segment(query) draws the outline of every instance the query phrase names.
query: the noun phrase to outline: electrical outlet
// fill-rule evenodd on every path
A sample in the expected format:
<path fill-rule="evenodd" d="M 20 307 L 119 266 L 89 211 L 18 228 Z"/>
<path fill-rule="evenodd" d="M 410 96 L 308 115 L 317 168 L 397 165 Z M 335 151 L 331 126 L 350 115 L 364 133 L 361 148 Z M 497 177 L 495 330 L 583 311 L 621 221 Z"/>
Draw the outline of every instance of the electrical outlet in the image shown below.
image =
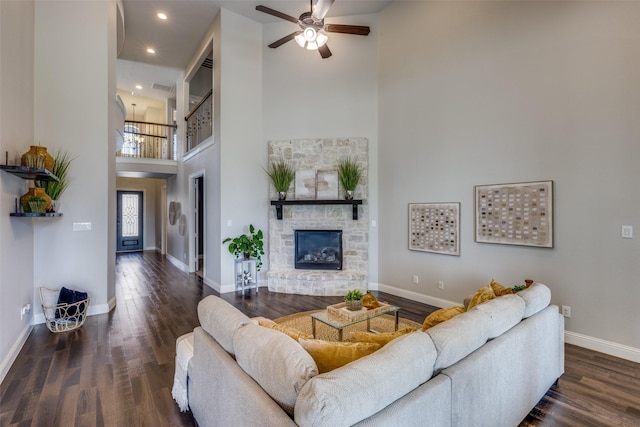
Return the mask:
<path fill-rule="evenodd" d="M 442 290 L 443 288 L 444 290 L 444 281 L 440 280 L 438 282 L 438 288 Z"/>
<path fill-rule="evenodd" d="M 561 309 L 562 311 L 562 315 L 565 317 L 570 318 L 571 316 L 571 308 L 570 306 L 562 305 Z"/>
<path fill-rule="evenodd" d="M 416 285 L 420 284 L 419 283 L 419 277 L 418 275 L 414 275 L 413 278 L 413 283 Z"/>

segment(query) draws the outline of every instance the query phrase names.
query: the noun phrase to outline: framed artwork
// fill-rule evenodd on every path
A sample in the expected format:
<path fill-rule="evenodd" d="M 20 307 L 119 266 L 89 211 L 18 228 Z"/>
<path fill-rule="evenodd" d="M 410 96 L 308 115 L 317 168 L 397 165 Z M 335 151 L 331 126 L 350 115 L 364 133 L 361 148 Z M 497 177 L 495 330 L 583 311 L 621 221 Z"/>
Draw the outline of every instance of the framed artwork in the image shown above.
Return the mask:
<path fill-rule="evenodd" d="M 409 206 L 409 249 L 418 251 L 431 252 L 449 255 L 460 255 L 460 203 L 411 203 Z"/>
<path fill-rule="evenodd" d="M 486 185 L 475 186 L 475 241 L 481 243 L 491 243 L 553 248 L 553 181 L 538 181 L 532 182 Z"/>
<path fill-rule="evenodd" d="M 316 174 L 315 170 L 296 170 L 295 175 L 295 199 L 302 200 L 313 200 L 316 196 Z"/>
<path fill-rule="evenodd" d="M 337 170 L 318 170 L 316 174 L 316 199 L 321 200 L 336 200 L 338 197 L 338 174 Z"/>

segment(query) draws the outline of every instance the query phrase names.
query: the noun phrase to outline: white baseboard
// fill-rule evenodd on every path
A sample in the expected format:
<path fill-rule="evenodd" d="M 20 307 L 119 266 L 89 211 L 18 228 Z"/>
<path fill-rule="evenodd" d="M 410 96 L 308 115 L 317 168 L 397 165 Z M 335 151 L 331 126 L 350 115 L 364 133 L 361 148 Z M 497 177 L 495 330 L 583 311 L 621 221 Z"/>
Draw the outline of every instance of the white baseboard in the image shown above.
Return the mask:
<path fill-rule="evenodd" d="M 377 289 L 382 292 L 388 293 L 393 295 L 405 298 L 425 304 L 435 306 L 439 308 L 452 307 L 461 304 L 454 302 L 434 297 L 407 290 L 402 289 L 390 286 L 383 284 L 377 284 Z"/>
<path fill-rule="evenodd" d="M 640 364 L 640 349 L 593 337 L 569 331 L 565 331 L 565 342 L 574 345 L 635 362 Z M 394 295 L 441 308 L 454 306 L 460 304 L 449 301 L 382 284 L 377 284 L 378 290 L 384 292 Z"/>
<path fill-rule="evenodd" d="M 175 267 L 179 268 L 182 271 L 187 273 L 189 272 L 188 267 L 188 266 L 181 261 L 171 255 L 167 253 L 166 256 L 167 260 L 172 263 Z"/>
<path fill-rule="evenodd" d="M 565 331 L 565 342 L 571 344 L 617 357 L 635 362 L 640 364 L 640 349 L 592 337 L 569 331 Z"/>
<path fill-rule="evenodd" d="M 0 366 L 0 383 L 3 382 L 5 377 L 29 336 L 33 328 L 33 324 L 27 324 L 21 333 L 18 338 L 10 349 L 5 358 L 1 361 Z"/>

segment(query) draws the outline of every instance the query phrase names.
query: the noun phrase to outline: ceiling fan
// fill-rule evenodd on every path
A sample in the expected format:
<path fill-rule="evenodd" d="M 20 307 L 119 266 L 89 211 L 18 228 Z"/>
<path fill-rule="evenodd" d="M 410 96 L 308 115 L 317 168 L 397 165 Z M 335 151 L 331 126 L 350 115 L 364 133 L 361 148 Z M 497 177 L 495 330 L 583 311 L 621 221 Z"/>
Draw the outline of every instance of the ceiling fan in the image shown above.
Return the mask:
<path fill-rule="evenodd" d="M 315 7 L 313 7 L 313 0 L 310 0 L 310 7 L 311 11 L 302 13 L 298 19 L 291 16 L 262 5 L 256 6 L 256 10 L 263 12 L 299 25 L 300 29 L 268 45 L 271 48 L 276 48 L 291 40 L 295 40 L 300 46 L 310 50 L 318 50 L 322 58 L 329 58 L 332 54 L 326 43 L 329 38 L 323 32 L 359 35 L 365 36 L 369 34 L 370 30 L 369 26 L 362 26 L 335 24 L 324 24 L 324 18 L 335 0 L 317 0 Z"/>

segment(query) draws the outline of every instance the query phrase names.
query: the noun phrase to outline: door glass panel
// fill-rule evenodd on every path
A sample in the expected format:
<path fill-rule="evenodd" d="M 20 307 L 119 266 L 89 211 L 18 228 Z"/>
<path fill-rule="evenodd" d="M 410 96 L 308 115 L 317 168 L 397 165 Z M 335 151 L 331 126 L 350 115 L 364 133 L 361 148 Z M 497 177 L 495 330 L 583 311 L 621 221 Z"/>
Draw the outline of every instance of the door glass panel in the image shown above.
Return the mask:
<path fill-rule="evenodd" d="M 122 236 L 127 237 L 138 236 L 139 233 L 138 229 L 139 219 L 138 205 L 139 207 L 138 196 L 137 194 L 122 194 Z"/>

